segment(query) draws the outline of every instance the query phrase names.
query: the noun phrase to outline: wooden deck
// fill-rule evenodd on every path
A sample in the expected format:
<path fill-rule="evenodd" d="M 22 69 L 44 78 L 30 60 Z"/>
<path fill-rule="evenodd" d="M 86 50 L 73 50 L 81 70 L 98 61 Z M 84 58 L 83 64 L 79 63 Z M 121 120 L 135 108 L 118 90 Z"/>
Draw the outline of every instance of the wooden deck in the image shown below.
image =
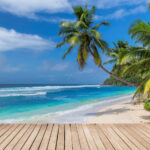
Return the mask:
<path fill-rule="evenodd" d="M 150 124 L 123 124 L 109 125 L 95 124 L 91 125 L 79 124 L 40 124 L 0 124 L 0 150 L 29 150 L 86 150 L 131 150 L 129 149 L 136 150 L 150 150 Z"/>

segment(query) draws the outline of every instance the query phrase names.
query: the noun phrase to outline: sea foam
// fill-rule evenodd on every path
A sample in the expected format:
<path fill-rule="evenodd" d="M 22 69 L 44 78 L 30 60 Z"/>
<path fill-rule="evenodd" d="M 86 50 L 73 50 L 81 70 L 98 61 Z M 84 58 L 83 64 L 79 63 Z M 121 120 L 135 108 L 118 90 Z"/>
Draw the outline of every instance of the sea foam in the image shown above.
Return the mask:
<path fill-rule="evenodd" d="M 0 95 L 0 97 L 10 97 L 15 96 L 13 97 L 18 96 L 32 96 L 45 95 L 48 93 L 46 92 L 38 92 L 34 93 L 12 93 Z"/>

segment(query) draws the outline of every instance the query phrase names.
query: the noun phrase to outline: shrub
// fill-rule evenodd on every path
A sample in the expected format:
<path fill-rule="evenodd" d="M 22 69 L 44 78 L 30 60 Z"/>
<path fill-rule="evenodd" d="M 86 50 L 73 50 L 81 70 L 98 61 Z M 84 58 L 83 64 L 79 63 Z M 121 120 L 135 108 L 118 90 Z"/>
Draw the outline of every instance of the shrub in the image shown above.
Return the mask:
<path fill-rule="evenodd" d="M 145 101 L 144 104 L 144 109 L 150 111 L 150 99 L 149 99 Z"/>

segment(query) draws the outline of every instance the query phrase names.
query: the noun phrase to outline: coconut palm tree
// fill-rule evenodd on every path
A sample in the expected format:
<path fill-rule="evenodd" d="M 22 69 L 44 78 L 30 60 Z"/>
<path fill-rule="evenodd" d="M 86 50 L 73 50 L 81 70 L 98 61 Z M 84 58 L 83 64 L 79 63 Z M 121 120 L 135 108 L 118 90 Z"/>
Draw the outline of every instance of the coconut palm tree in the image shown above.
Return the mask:
<path fill-rule="evenodd" d="M 141 54 L 137 53 L 137 56 L 135 53 L 134 56 L 131 58 L 135 57 L 134 58 L 136 61 L 125 68 L 122 73 L 123 75 L 130 74 L 128 73 L 135 75 L 133 74 L 139 75 L 142 79 L 142 81 L 140 85 L 139 85 L 137 90 L 134 96 L 140 95 L 145 96 L 145 97 L 150 96 L 150 66 L 149 68 L 150 60 L 150 50 L 142 50 L 141 48 Z"/>
<path fill-rule="evenodd" d="M 124 74 L 135 72 L 141 75 L 142 79 L 142 81 L 135 94 L 135 96 L 137 95 L 141 95 L 147 97 L 149 97 L 150 95 L 150 22 L 147 23 L 141 20 L 136 23 L 132 25 L 129 31 L 129 34 L 131 34 L 131 38 L 136 40 L 137 43 L 142 43 L 144 48 L 142 48 L 138 50 L 133 51 L 133 53 L 130 53 L 130 56 L 134 57 L 137 61 L 136 62 L 132 64 L 124 70 Z"/>
<path fill-rule="evenodd" d="M 102 41 L 102 36 L 100 32 L 97 30 L 103 25 L 108 26 L 109 24 L 110 23 L 106 21 L 104 22 L 100 22 L 100 23 L 96 25 L 92 25 L 94 24 L 95 10 L 97 8 L 93 7 L 89 10 L 87 7 L 83 8 L 80 6 L 76 6 L 78 7 L 73 7 L 74 14 L 76 17 L 76 21 L 72 23 L 66 22 L 62 22 L 60 23 L 60 27 L 59 36 L 61 36 L 63 37 L 63 41 L 56 46 L 59 47 L 60 47 L 64 45 L 65 44 L 69 44 L 70 46 L 69 48 L 64 55 L 63 58 L 64 59 L 68 53 L 69 54 L 72 50 L 73 48 L 78 47 L 78 52 L 77 61 L 81 69 L 82 68 L 86 65 L 86 62 L 90 54 L 93 57 L 95 64 L 99 66 L 100 68 L 111 76 L 120 81 L 130 86 L 137 86 L 133 83 L 131 83 L 127 81 L 113 73 L 109 71 L 103 66 L 101 57 L 99 52 L 98 49 L 102 51 L 102 52 L 106 52 L 109 50 L 108 47 L 107 43 L 103 40 Z"/>
<path fill-rule="evenodd" d="M 144 47 L 150 47 L 150 22 L 147 23 L 141 20 L 138 21 L 132 25 L 129 31 L 129 34 L 131 34 L 131 38 L 136 40 L 137 43 L 142 43 Z"/>

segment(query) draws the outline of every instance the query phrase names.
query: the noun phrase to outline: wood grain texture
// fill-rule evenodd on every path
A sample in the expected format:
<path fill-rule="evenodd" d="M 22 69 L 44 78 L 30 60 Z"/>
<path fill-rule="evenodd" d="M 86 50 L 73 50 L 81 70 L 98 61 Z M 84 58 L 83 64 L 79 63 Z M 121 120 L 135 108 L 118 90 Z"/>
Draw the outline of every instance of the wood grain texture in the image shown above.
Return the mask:
<path fill-rule="evenodd" d="M 0 150 L 123 150 L 150 150 L 150 124 L 144 124 L 139 124 L 0 124 Z"/>

